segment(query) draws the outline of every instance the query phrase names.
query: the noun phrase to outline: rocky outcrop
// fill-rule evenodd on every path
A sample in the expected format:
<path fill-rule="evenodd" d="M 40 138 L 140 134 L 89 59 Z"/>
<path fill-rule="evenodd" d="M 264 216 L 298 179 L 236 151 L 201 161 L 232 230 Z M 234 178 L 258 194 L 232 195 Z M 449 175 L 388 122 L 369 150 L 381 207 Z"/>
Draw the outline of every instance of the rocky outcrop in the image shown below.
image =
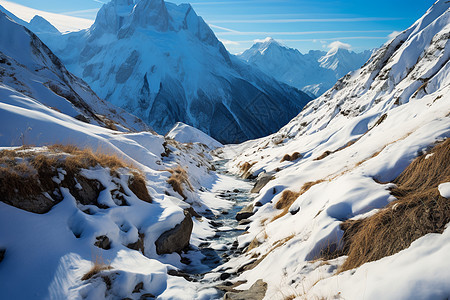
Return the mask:
<path fill-rule="evenodd" d="M 241 291 L 227 292 L 224 296 L 223 300 L 262 300 L 264 297 L 267 290 L 267 284 L 263 280 L 259 279 L 247 290 Z"/>
<path fill-rule="evenodd" d="M 173 228 L 165 232 L 157 239 L 155 243 L 156 247 L 156 251 L 158 255 L 167 254 L 175 252 L 180 253 L 184 249 L 189 246 L 190 237 L 192 232 L 193 226 L 192 216 L 190 214 L 186 209 L 184 212 L 185 216 L 184 220 Z"/>
<path fill-rule="evenodd" d="M 241 220 L 250 218 L 254 213 L 253 211 L 254 207 L 253 204 L 249 204 L 249 205 L 245 207 L 240 211 L 236 214 L 236 219 L 237 221 L 241 221 Z"/>
<path fill-rule="evenodd" d="M 259 193 L 262 188 L 271 180 L 274 178 L 272 175 L 266 174 L 261 174 L 263 175 L 259 176 L 254 186 L 251 191 L 251 193 Z"/>

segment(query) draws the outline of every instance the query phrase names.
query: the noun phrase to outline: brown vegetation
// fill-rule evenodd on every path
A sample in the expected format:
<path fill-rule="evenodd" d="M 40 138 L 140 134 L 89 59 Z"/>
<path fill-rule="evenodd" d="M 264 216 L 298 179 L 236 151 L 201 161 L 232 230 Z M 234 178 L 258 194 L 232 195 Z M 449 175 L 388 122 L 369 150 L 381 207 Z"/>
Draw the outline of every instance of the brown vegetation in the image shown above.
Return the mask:
<path fill-rule="evenodd" d="M 348 258 L 341 268 L 342 271 L 355 268 L 367 262 L 373 261 L 396 253 L 409 247 L 412 242 L 428 233 L 442 233 L 445 227 L 450 221 L 450 204 L 447 199 L 441 196 L 437 188 L 440 183 L 450 181 L 450 138 L 436 146 L 431 150 L 432 156 L 422 155 L 414 160 L 393 182 L 398 186 L 390 191 L 398 200 L 392 202 L 385 208 L 370 217 L 360 220 L 349 220 L 340 225 L 344 232 L 344 245 L 343 254 L 347 254 Z"/>
<path fill-rule="evenodd" d="M 283 157 L 280 162 L 289 161 L 294 161 L 300 158 L 302 158 L 302 156 L 299 152 L 295 152 L 291 155 L 287 154 L 286 153 Z"/>
<path fill-rule="evenodd" d="M 82 276 L 81 280 L 85 281 L 91 278 L 97 274 L 103 271 L 112 269 L 112 266 L 108 264 L 105 264 L 101 256 L 97 256 L 91 268 L 87 273 Z"/>
<path fill-rule="evenodd" d="M 167 182 L 172 186 L 173 190 L 183 197 L 183 200 L 187 198 L 184 192 L 183 185 L 187 187 L 188 187 L 192 192 L 193 188 L 189 180 L 187 172 L 180 166 L 176 167 L 176 168 L 166 170 L 171 173 L 171 177 L 169 178 Z"/>
<path fill-rule="evenodd" d="M 314 159 L 316 161 L 321 160 L 325 158 L 331 154 L 335 152 L 333 151 L 331 151 L 327 150 L 318 157 Z"/>
<path fill-rule="evenodd" d="M 150 197 L 146 188 L 143 175 L 117 156 L 98 152 L 94 153 L 91 149 L 81 149 L 73 145 L 52 145 L 45 148 L 34 149 L 27 147 L 22 147 L 11 150 L 0 150 L 0 201 L 25 210 L 36 213 L 45 213 L 62 200 L 62 196 L 58 187 L 67 187 L 77 200 L 83 204 L 96 204 L 98 194 L 103 188 L 97 180 L 89 180 L 80 175 L 80 170 L 94 167 L 98 165 L 110 169 L 112 175 L 119 176 L 115 173 L 118 168 L 126 167 L 133 169 L 133 181 L 130 188 L 141 200 L 149 202 Z M 82 185 L 82 191 L 75 188 L 77 183 Z"/>
<path fill-rule="evenodd" d="M 250 171 L 251 167 L 256 164 L 256 162 L 250 163 L 248 162 L 244 162 L 241 166 L 240 164 L 240 169 L 242 173 L 243 174 L 241 176 L 245 179 L 249 179 L 253 177 L 252 173 Z"/>
<path fill-rule="evenodd" d="M 299 192 L 294 192 L 290 190 L 284 190 L 280 198 L 277 202 L 275 206 L 275 208 L 284 210 L 278 215 L 276 216 L 271 220 L 274 221 L 282 217 L 288 213 L 290 206 L 294 203 L 297 198 L 309 190 L 311 187 L 324 181 L 325 180 L 316 180 L 318 181 L 311 182 L 307 182 L 304 184 Z"/>

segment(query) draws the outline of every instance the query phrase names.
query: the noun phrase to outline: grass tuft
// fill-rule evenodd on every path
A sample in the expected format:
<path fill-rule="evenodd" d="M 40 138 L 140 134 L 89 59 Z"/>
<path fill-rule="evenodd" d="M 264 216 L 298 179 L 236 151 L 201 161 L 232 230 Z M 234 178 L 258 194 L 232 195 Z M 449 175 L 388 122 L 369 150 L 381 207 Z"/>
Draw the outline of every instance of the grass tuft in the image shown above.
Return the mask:
<path fill-rule="evenodd" d="M 343 271 L 355 268 L 367 262 L 378 260 L 384 257 L 389 256 L 409 247 L 413 241 L 429 233 L 442 233 L 446 226 L 450 221 L 450 205 L 449 200 L 441 196 L 437 188 L 440 183 L 450 182 L 450 138 L 433 148 L 430 152 L 430 156 L 425 154 L 418 157 L 393 181 L 397 186 L 390 191 L 398 200 L 394 201 L 372 216 L 361 220 L 349 220 L 342 223 L 341 227 L 344 231 L 344 245 L 343 254 L 349 255 L 340 270 Z"/>
<path fill-rule="evenodd" d="M 192 192 L 193 188 L 189 180 L 188 175 L 185 169 L 184 169 L 180 166 L 179 166 L 173 169 L 169 169 L 167 170 L 171 173 L 171 177 L 168 179 L 168 183 L 172 186 L 173 190 L 183 197 L 183 199 L 187 199 L 186 195 L 185 195 L 183 186 L 185 186 L 191 190 Z"/>

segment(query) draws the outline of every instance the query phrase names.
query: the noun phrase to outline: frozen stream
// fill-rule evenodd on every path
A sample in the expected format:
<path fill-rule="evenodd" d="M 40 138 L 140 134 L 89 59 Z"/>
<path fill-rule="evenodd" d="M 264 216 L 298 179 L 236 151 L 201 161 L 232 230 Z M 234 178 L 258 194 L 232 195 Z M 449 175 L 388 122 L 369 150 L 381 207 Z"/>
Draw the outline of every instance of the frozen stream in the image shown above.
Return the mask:
<path fill-rule="evenodd" d="M 221 273 L 216 271 L 220 269 L 220 265 L 226 262 L 231 258 L 241 255 L 241 250 L 237 248 L 237 237 L 247 230 L 248 225 L 240 225 L 235 217 L 238 212 L 252 201 L 256 194 L 249 193 L 254 183 L 249 180 L 245 180 L 234 175 L 227 174 L 225 166 L 227 160 L 216 160 L 215 165 L 218 176 L 216 181 L 209 187 L 207 192 L 209 197 L 213 197 L 218 200 L 220 199 L 229 201 L 228 207 L 214 212 L 214 216 L 208 216 L 209 222 L 215 230 L 215 235 L 204 240 L 197 246 L 202 255 L 199 259 L 198 250 L 190 251 L 182 257 L 190 261 L 183 270 L 183 271 L 191 275 L 194 280 L 198 280 L 206 286 L 214 286 L 229 278 L 220 278 Z"/>

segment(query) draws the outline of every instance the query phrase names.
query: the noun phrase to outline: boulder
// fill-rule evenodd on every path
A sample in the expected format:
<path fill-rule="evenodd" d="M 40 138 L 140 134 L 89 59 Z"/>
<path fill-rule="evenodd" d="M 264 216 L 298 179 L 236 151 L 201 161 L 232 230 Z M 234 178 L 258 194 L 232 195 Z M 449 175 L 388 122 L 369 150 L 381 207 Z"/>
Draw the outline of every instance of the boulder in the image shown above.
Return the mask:
<path fill-rule="evenodd" d="M 165 232 L 157 239 L 155 243 L 156 247 L 156 251 L 158 255 L 173 253 L 174 252 L 181 253 L 182 250 L 189 246 L 190 237 L 192 232 L 193 226 L 192 216 L 190 214 L 186 209 L 184 212 L 185 216 L 184 220 L 173 228 Z"/>
<path fill-rule="evenodd" d="M 253 211 L 254 207 L 254 205 L 253 204 L 249 204 L 249 205 L 245 207 L 240 211 L 236 214 L 236 219 L 237 221 L 241 221 L 241 220 L 250 218 L 254 213 Z"/>
<path fill-rule="evenodd" d="M 262 188 L 271 180 L 274 178 L 273 175 L 267 174 L 266 173 L 259 176 L 254 186 L 251 191 L 251 193 L 259 193 Z"/>
<path fill-rule="evenodd" d="M 264 297 L 267 290 L 267 284 L 263 280 L 259 279 L 247 290 L 241 291 L 227 292 L 224 296 L 223 300 L 262 300 Z"/>

